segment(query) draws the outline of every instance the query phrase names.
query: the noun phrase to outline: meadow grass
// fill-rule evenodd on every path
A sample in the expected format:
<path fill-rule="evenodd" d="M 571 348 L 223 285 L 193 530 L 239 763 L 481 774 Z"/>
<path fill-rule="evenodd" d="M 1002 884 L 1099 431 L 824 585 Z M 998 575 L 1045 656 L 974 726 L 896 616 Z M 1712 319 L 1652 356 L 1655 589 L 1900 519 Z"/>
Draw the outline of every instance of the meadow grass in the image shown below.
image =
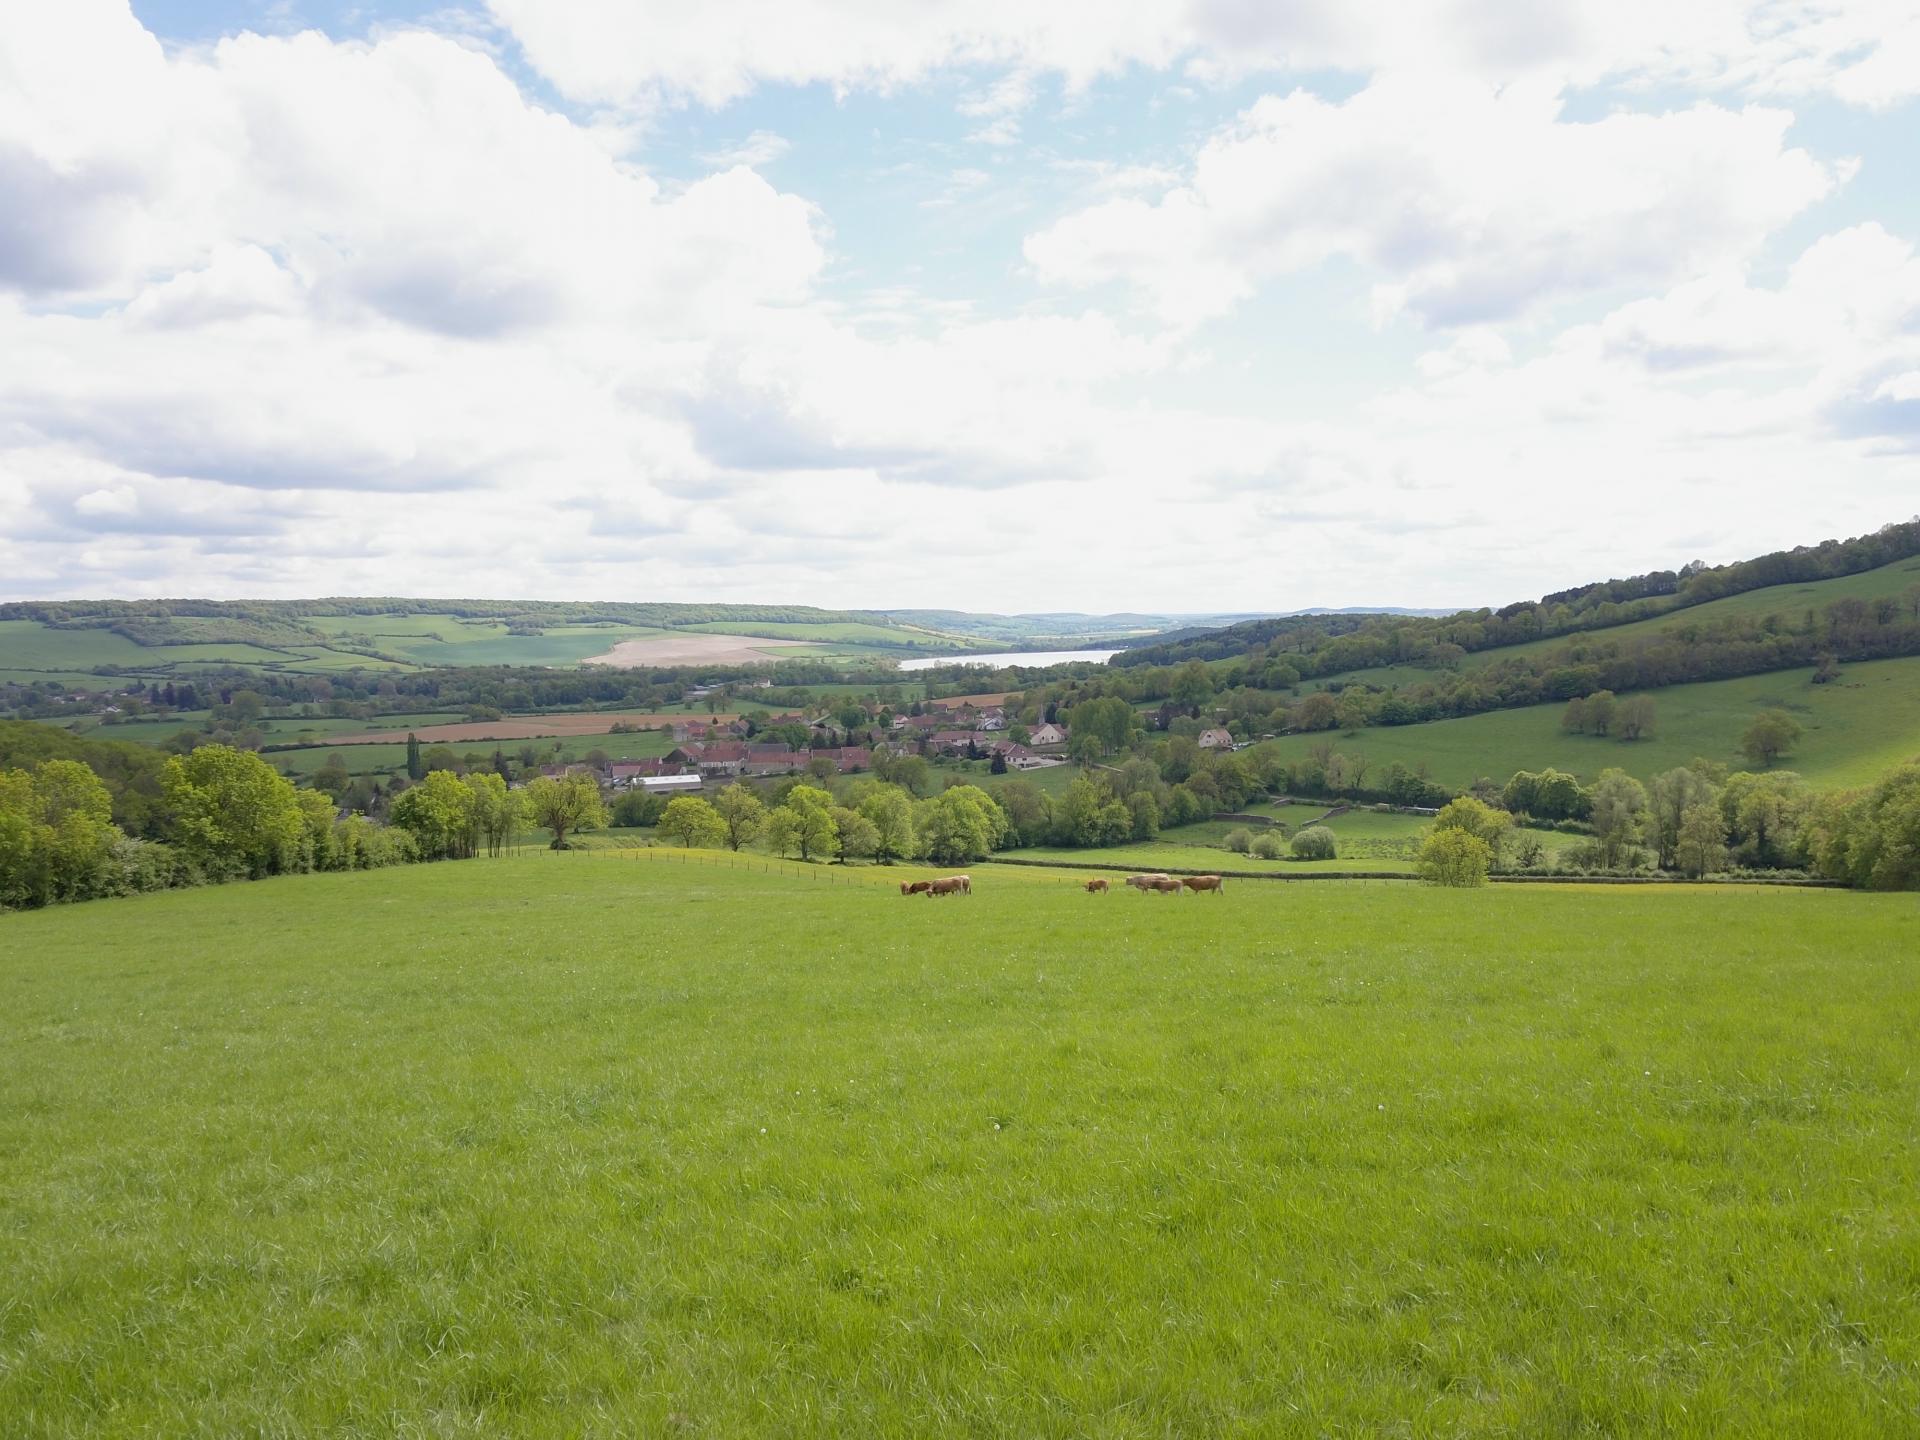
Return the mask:
<path fill-rule="evenodd" d="M 674 861 L 659 853 L 545 856 L 306 877 L 0 917 L 0 1416 L 19 1434 L 932 1436 L 1902 1434 L 1920 1408 L 1920 1249 L 1913 896 L 1702 889 L 1433 891 L 1394 885 L 1238 886 L 1222 897 L 1087 896 L 1057 873 L 976 867 L 972 898 L 900 899 L 896 871 Z"/>
<path fill-rule="evenodd" d="M 1742 733 L 1761 709 L 1780 708 L 1794 715 L 1806 729 L 1803 739 L 1775 768 L 1795 770 L 1819 788 L 1865 785 L 1920 752 L 1920 657 L 1847 664 L 1836 682 L 1816 687 L 1806 669 L 1652 690 L 1657 719 L 1653 737 L 1633 742 L 1561 731 L 1562 704 L 1543 705 L 1408 726 L 1367 728 L 1352 734 L 1286 735 L 1273 742 L 1284 759 L 1299 759 L 1329 740 L 1342 753 L 1367 756 L 1377 772 L 1396 759 L 1412 768 L 1424 764 L 1434 780 L 1457 789 L 1485 776 L 1501 782 L 1517 770 L 1553 766 L 1591 781 L 1604 768 L 1617 767 L 1645 779 L 1700 756 L 1738 770 L 1751 767 L 1737 747 Z"/>

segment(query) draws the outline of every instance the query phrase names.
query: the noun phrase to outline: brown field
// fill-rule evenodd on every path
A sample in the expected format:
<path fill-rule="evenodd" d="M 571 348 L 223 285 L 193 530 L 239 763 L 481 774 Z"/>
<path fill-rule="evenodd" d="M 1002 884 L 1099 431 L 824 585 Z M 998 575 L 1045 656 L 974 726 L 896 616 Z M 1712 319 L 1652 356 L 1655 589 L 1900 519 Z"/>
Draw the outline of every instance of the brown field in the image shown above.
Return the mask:
<path fill-rule="evenodd" d="M 684 664 L 725 663 L 746 664 L 777 659 L 781 650 L 809 647 L 817 642 L 686 632 L 631 639 L 617 643 L 609 652 L 586 659 L 583 664 L 629 667 Z"/>
<path fill-rule="evenodd" d="M 613 724 L 624 723 L 652 729 L 690 721 L 731 720 L 738 718 L 738 711 L 689 713 L 577 712 L 528 716 L 509 716 L 497 721 L 456 722 L 383 732 L 330 736 L 324 741 L 328 745 L 403 743 L 411 732 L 424 744 L 457 743 L 492 740 L 519 740 L 610 733 Z"/>

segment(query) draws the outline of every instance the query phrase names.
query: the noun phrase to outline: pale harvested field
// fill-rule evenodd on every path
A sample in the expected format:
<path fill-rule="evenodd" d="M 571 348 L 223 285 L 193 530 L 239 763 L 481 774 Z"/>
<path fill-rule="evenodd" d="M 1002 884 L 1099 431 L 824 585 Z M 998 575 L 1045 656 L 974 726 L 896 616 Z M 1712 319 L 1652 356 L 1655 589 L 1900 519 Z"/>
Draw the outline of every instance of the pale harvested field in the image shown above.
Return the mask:
<path fill-rule="evenodd" d="M 739 718 L 737 712 L 702 712 L 698 714 L 678 714 L 631 712 L 572 712 L 547 715 L 509 716 L 497 721 L 455 722 L 391 731 L 326 737 L 327 745 L 402 743 L 411 732 L 424 744 L 445 743 L 451 744 L 490 740 L 519 740 L 608 733 L 616 722 L 650 729 L 691 721 L 706 721 L 716 717 L 723 721 Z"/>
<path fill-rule="evenodd" d="M 814 646 L 820 642 L 760 638 L 730 635 L 682 632 L 631 639 L 617 643 L 606 653 L 586 659 L 584 664 L 624 667 L 709 663 L 732 663 L 745 664 L 776 659 L 780 651 Z"/>

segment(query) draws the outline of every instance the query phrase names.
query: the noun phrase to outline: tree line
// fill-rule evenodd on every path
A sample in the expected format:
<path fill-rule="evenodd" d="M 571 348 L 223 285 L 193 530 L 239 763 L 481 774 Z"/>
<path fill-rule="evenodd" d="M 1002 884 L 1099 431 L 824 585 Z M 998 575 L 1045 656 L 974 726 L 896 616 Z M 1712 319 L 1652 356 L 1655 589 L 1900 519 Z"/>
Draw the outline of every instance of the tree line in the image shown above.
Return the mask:
<path fill-rule="evenodd" d="M 1600 582 L 1499 608 L 1467 611 L 1444 617 L 1382 616 L 1304 616 L 1249 622 L 1164 645 L 1137 647 L 1114 657 L 1110 664 L 1119 667 L 1176 665 L 1190 659 L 1209 661 L 1242 658 L 1267 688 L 1284 689 L 1300 680 L 1395 663 L 1452 664 L 1469 654 L 1580 632 L 1594 631 L 1668 614 L 1724 597 L 1785 584 L 1807 583 L 1867 571 L 1920 555 L 1920 519 L 1885 526 L 1869 535 L 1777 552 L 1719 567 L 1696 562 L 1680 569 Z"/>

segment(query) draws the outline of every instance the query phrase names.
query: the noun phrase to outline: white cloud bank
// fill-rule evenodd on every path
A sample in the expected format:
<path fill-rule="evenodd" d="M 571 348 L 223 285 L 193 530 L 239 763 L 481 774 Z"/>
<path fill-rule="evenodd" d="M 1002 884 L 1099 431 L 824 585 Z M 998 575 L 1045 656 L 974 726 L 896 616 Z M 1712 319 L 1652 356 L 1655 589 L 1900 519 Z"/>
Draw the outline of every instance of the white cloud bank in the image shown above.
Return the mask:
<path fill-rule="evenodd" d="M 1709 104 L 1657 115 L 1617 114 L 1588 124 L 1562 121 L 1560 98 L 1550 89 L 1516 84 L 1499 93 L 1474 80 L 1380 80 L 1341 105 L 1302 92 L 1262 99 L 1200 151 L 1191 178 L 1154 199 L 1119 198 L 1067 218 L 1029 239 L 1025 254 L 1045 279 L 1083 285 L 1121 279 L 1141 287 L 1169 322 L 1211 318 L 1251 295 L 1262 280 L 1341 257 L 1357 260 L 1384 277 L 1376 288 L 1376 311 L 1384 318 L 1406 309 L 1432 325 L 1508 319 L 1542 302 L 1591 290 L 1660 283 L 1751 254 L 1779 225 L 1833 189 L 1842 171 L 1784 143 L 1790 113 L 1754 107 L 1735 112 Z"/>
<path fill-rule="evenodd" d="M 1029 311 L 981 302 L 954 313 L 892 297 L 883 324 L 819 288 L 834 247 L 832 217 L 753 172 L 782 142 L 753 134 L 693 184 L 673 189 L 610 155 L 592 127 L 537 107 L 484 52 L 421 29 L 362 43 L 245 36 L 170 55 L 112 0 L 66 0 L 0 15 L 0 591 L 7 595 L 481 593 L 1040 608 L 1481 602 L 1668 560 L 1670 544 L 1722 556 L 1867 527 L 1911 510 L 1915 483 L 1914 256 L 1899 236 L 1861 226 L 1816 245 L 1780 285 L 1752 280 L 1758 242 L 1844 179 L 1844 163 L 1789 147 L 1778 107 L 1717 103 L 1573 126 L 1554 107 L 1560 81 L 1624 45 L 1553 24 L 1518 38 L 1461 28 L 1458 75 L 1384 75 L 1342 105 L 1302 95 L 1264 99 L 1174 181 L 1115 162 L 1149 196 L 1058 218 L 1033 236 L 1028 259 L 1054 290 Z M 1092 23 L 1090 10 L 834 8 L 842 45 L 789 34 L 807 10 L 702 7 L 666 54 L 646 48 L 647 10 L 497 3 L 530 55 L 571 92 L 623 102 L 672 76 L 678 94 L 718 102 L 774 77 L 897 87 L 958 60 L 1084 80 L 1122 63 L 1212 64 L 1182 26 L 1265 33 L 1267 7 L 1185 6 Z M 1394 391 L 1312 418 L 1206 397 L 1210 361 L 1192 319 L 1336 256 L 1366 267 L 1387 312 L 1460 329 Z M 1554 300 L 1628 287 L 1646 296 L 1520 360 L 1497 320 L 1524 312 L 1549 333 Z M 1376 11 L 1298 8 L 1287 54 L 1361 57 L 1390 30 Z M 1137 287 L 1171 323 L 1059 307 L 1073 286 L 1109 279 Z M 968 100 L 984 123 L 1017 116 L 1030 91 L 1023 80 Z M 1502 56 L 1541 75 L 1496 93 L 1482 71 Z M 1607 498 L 1559 513 L 1541 500 L 1549 482 Z M 599 13 L 597 56 L 566 47 Z M 1847 74 L 1803 46 L 1821 80 Z"/>
<path fill-rule="evenodd" d="M 1182 67 L 1202 77 L 1291 69 L 1446 74 L 1496 83 L 1527 79 L 1584 85 L 1614 79 L 1784 95 L 1831 93 L 1852 104 L 1884 109 L 1920 92 L 1920 20 L 1907 0 L 1545 0 L 1521 5 L 1502 0 L 1135 0 L 1123 5 L 1100 0 L 919 0 L 739 0 L 691 6 L 671 0 L 487 0 L 489 10 L 544 76 L 575 100 L 641 107 L 688 100 L 717 107 L 769 84 L 823 84 L 839 90 L 896 90 L 944 70 L 972 68 L 1059 75 L 1072 89 L 1133 66 Z"/>

